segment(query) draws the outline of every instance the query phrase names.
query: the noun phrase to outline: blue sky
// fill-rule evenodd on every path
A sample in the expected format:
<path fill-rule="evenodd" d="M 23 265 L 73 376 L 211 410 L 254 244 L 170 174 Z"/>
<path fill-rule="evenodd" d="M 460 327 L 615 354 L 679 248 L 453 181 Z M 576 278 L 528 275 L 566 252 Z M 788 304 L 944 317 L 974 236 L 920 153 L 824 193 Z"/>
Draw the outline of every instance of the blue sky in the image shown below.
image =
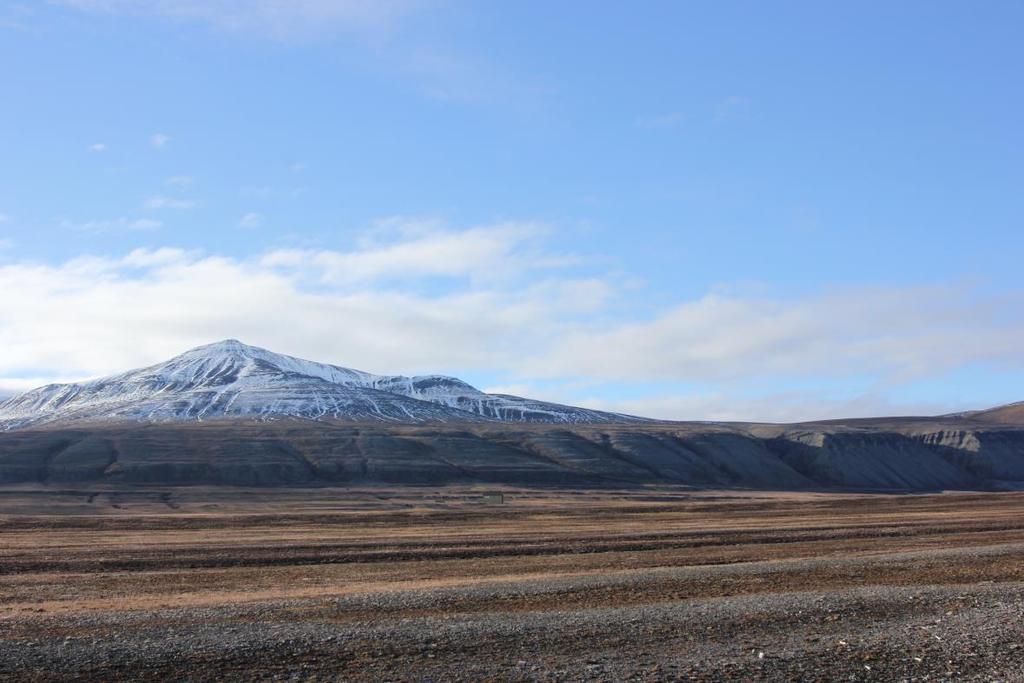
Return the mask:
<path fill-rule="evenodd" d="M 336 0 L 77 0 L 0 2 L 0 287 L 0 389 L 9 393 L 42 381 L 83 378 L 158 360 L 198 343 L 231 336 L 289 353 L 380 372 L 446 372 L 488 388 L 673 418 L 782 419 L 956 410 L 1024 399 L 1020 262 L 1024 249 L 1024 131 L 1021 127 L 1024 5 L 1016 2 L 805 2 L 491 3 Z"/>

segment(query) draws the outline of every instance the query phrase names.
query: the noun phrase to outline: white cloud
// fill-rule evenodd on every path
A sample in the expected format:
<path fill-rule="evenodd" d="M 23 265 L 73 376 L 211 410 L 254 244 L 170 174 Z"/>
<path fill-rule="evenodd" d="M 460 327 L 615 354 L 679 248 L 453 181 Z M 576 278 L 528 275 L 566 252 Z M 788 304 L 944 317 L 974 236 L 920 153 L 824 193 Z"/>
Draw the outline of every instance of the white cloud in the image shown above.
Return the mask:
<path fill-rule="evenodd" d="M 623 400 L 591 399 L 579 400 L 578 405 L 595 409 L 650 417 L 663 420 L 758 422 L 788 423 L 804 421 L 894 415 L 932 415 L 980 407 L 976 405 L 953 406 L 939 402 L 894 403 L 881 394 L 864 394 L 849 398 L 829 398 L 810 392 L 777 393 L 752 397 L 717 392 L 676 395 L 663 394 Z"/>
<path fill-rule="evenodd" d="M 193 201 L 177 198 L 170 198 L 162 196 L 152 196 L 144 202 L 144 207 L 148 209 L 177 209 L 181 210 L 194 208 L 197 204 Z"/>
<path fill-rule="evenodd" d="M 63 377 L 55 376 L 37 376 L 35 377 L 24 377 L 0 378 L 0 402 L 5 399 L 47 384 L 74 382 L 81 378 L 74 376 Z"/>
<path fill-rule="evenodd" d="M 261 227 L 263 223 L 263 218 L 261 214 L 257 212 L 249 212 L 244 214 L 239 221 L 239 227 L 247 229 L 253 229 Z"/>
<path fill-rule="evenodd" d="M 485 393 L 496 394 L 503 394 L 536 398 L 538 396 L 531 385 L 524 383 L 517 384 L 497 385 L 481 388 Z"/>
<path fill-rule="evenodd" d="M 380 290 L 328 291 L 306 288 L 294 277 L 251 263 L 220 257 L 150 257 L 137 253 L 126 259 L 82 259 L 52 267 L 29 264 L 0 265 L 0 287 L 28 292 L 24 297 L 5 297 L 0 303 L 0 377 L 17 375 L 31 368 L 48 368 L 56 375 L 98 375 L 159 360 L 198 344 L 231 336 L 285 352 L 380 371 L 426 372 L 441 369 L 501 365 L 520 351 L 521 331 L 540 334 L 545 311 L 570 308 L 572 302 L 557 302 L 558 292 L 539 288 L 519 294 L 486 291 L 430 296 Z"/>
<path fill-rule="evenodd" d="M 413 80 L 420 91 L 429 98 L 462 103 L 499 105 L 507 109 L 528 109 L 554 89 L 540 73 L 527 78 L 505 72 L 483 57 L 453 52 L 450 41 L 415 32 L 422 24 L 412 20 L 428 9 L 448 5 L 441 0 L 50 0 L 79 10 L 114 15 L 126 14 L 151 17 L 183 24 L 208 26 L 220 31 L 245 37 L 291 43 L 343 36 L 353 38 L 390 77 L 396 75 Z"/>
<path fill-rule="evenodd" d="M 373 35 L 389 30 L 394 24 L 428 2 L 424 0 L 248 0 L 242 3 L 235 0 L 59 0 L 64 4 L 83 10 L 113 13 L 149 14 L 176 21 L 204 23 L 225 31 L 251 34 L 277 40 L 290 40 L 308 38 L 336 31 L 346 31 Z"/>
<path fill-rule="evenodd" d="M 600 330 L 580 329 L 565 336 L 545 355 L 530 363 L 533 373 L 556 376 L 566 373 L 622 379 L 729 381 L 754 377 L 880 376 L 897 380 L 924 376 L 974 362 L 1024 362 L 1024 348 L 1018 343 L 1024 333 L 1024 295 L 1020 292 L 1006 295 L 1002 300 L 985 300 L 964 287 L 862 288 L 835 291 L 794 299 L 767 299 L 714 294 L 676 306 L 651 319 Z"/>
<path fill-rule="evenodd" d="M 184 175 L 170 176 L 166 181 L 166 184 L 175 187 L 188 187 L 192 185 L 193 181 L 192 177 Z"/>
<path fill-rule="evenodd" d="M 82 222 L 62 221 L 62 227 L 81 232 L 98 233 L 124 231 L 151 231 L 159 229 L 164 226 L 161 221 L 150 219 L 131 219 L 123 217 L 115 219 L 91 220 Z"/>
<path fill-rule="evenodd" d="M 512 223 L 455 230 L 435 222 L 391 221 L 365 237 L 351 250 L 274 250 L 243 259 L 166 248 L 134 251 L 119 257 L 82 257 L 55 266 L 28 262 L 0 263 L 0 291 L 18 291 L 19 297 L 0 297 L 0 381 L 46 370 L 54 377 L 93 376 L 154 362 L 201 343 L 232 337 L 279 351 L 378 372 L 489 372 L 508 379 L 506 386 L 489 388 L 531 395 L 530 385 L 550 387 L 536 398 L 579 400 L 595 407 L 673 418 L 794 419 L 880 412 L 939 412 L 964 405 L 906 406 L 886 403 L 887 387 L 979 364 L 1002 369 L 1024 367 L 1024 304 L 1020 291 L 993 298 L 966 286 L 846 289 L 793 298 L 714 293 L 627 322 L 620 317 L 624 302 L 643 295 L 622 285 L 622 279 L 581 273 L 574 260 L 542 248 L 543 230 L 531 224 Z M 587 399 L 579 381 L 638 385 L 651 381 L 705 386 L 698 395 L 667 395 L 662 388 L 632 400 Z M 864 396 L 832 399 L 823 387 L 833 380 L 869 387 Z M 779 386 L 803 386 L 799 392 L 764 394 L 777 381 Z M 86 224 L 97 230 L 117 221 Z M 554 391 L 552 381 L 575 388 Z"/>
<path fill-rule="evenodd" d="M 148 249 L 140 248 L 132 251 L 120 260 L 120 265 L 130 268 L 151 268 L 161 266 L 167 266 L 175 264 L 185 264 L 191 260 L 200 259 L 200 252 L 168 247 L 163 247 L 155 249 Z"/>
<path fill-rule="evenodd" d="M 609 286 L 596 279 L 567 277 L 536 282 L 525 276 L 507 286 L 473 286 L 474 267 L 436 268 L 431 262 L 439 253 L 448 256 L 486 254 L 486 265 L 503 268 L 511 279 L 533 272 L 521 240 L 509 242 L 510 225 L 459 231 L 438 229 L 435 241 L 424 231 L 410 242 L 428 248 L 416 257 L 394 242 L 382 248 L 376 241 L 350 252 L 316 252 L 329 261 L 328 271 L 342 263 L 360 273 L 358 278 L 309 279 L 302 251 L 296 268 L 279 251 L 244 260 L 167 249 L 134 251 L 120 258 L 81 258 L 51 266 L 29 263 L 0 264 L 0 289 L 26 291 L 26 296 L 0 298 L 0 378 L 48 367 L 56 377 L 77 374 L 91 376 L 157 360 L 205 341 L 236 337 L 286 352 L 381 371 L 421 372 L 501 366 L 522 355 L 525 341 L 547 339 L 572 316 L 601 305 Z M 409 287 L 387 287 L 387 283 L 410 272 L 454 278 L 464 285 L 425 293 L 415 282 Z M 505 245 L 507 264 L 491 247 L 481 250 L 480 242 L 490 239 Z"/>
<path fill-rule="evenodd" d="M 162 149 L 171 141 L 171 137 L 165 134 L 161 133 L 156 133 L 150 137 L 150 142 L 153 147 L 157 149 Z"/>
<path fill-rule="evenodd" d="M 375 235 L 363 240 L 358 251 L 342 252 L 327 250 L 275 250 L 264 255 L 261 263 L 266 266 L 294 270 L 330 283 L 340 284 L 385 279 L 410 279 L 430 277 L 470 277 L 485 280 L 491 280 L 528 269 L 558 268 L 576 263 L 571 256 L 541 253 L 529 245 L 543 234 L 543 229 L 535 224 L 523 223 L 508 223 L 459 231 L 446 230 L 431 223 L 402 222 L 397 224 L 387 224 Z"/>
<path fill-rule="evenodd" d="M 95 143 L 89 146 L 90 151 L 98 153 L 103 152 L 107 150 L 107 145 L 103 143 Z"/>

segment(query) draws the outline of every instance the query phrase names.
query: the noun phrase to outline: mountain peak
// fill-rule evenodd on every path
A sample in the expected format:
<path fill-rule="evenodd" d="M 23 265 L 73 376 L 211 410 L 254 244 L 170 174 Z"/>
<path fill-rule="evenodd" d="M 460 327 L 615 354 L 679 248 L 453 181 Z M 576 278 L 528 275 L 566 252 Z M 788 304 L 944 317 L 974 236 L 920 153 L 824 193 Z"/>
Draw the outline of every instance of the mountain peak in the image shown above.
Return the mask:
<path fill-rule="evenodd" d="M 179 355 L 209 355 L 226 352 L 233 353 L 256 351 L 264 351 L 266 350 L 254 347 L 232 338 L 198 346 L 188 350 Z"/>
<path fill-rule="evenodd" d="M 288 418 L 404 422 L 469 422 L 480 421 L 572 423 L 637 422 L 639 418 L 509 396 L 486 394 L 457 378 L 438 375 L 415 376 L 379 375 L 279 354 L 231 338 L 193 348 L 163 363 L 86 383 L 43 386 L 0 404 L 0 430 L 36 425 L 90 422 L 161 422 L 231 418 L 265 420 Z"/>

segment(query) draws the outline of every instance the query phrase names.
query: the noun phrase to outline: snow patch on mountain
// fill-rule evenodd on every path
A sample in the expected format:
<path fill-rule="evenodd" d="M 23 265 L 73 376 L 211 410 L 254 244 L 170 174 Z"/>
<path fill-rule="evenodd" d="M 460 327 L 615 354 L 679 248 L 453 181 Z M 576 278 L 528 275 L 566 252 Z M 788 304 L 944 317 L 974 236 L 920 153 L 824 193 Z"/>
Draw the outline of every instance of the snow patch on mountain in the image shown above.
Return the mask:
<path fill-rule="evenodd" d="M 492 421 L 565 423 L 642 422 L 642 418 L 561 405 L 507 395 L 485 393 L 456 378 L 436 375 L 406 377 L 379 375 L 279 354 L 231 339 L 199 347 L 157 365 L 83 383 L 46 385 L 0 403 L 0 429 L 52 424 L 122 421 L 162 422 L 224 418 L 272 419 L 289 417 L 322 420 L 412 422 L 457 422 Z"/>

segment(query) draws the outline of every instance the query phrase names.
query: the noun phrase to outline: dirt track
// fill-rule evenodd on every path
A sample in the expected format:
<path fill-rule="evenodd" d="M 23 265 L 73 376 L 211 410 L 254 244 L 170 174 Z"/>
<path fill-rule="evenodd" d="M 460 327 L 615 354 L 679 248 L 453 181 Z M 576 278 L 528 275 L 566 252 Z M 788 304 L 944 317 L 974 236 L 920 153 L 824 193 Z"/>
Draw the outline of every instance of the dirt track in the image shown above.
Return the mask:
<path fill-rule="evenodd" d="M 1024 680 L 1024 494 L 952 494 L 925 496 L 699 493 L 667 489 L 644 492 L 510 492 L 504 506 L 482 506 L 470 490 L 321 491 L 222 494 L 199 491 L 139 495 L 18 492 L 0 495 L 0 579 L 0 677 L 12 680 L 124 679 L 207 680 L 255 678 L 381 680 Z"/>

